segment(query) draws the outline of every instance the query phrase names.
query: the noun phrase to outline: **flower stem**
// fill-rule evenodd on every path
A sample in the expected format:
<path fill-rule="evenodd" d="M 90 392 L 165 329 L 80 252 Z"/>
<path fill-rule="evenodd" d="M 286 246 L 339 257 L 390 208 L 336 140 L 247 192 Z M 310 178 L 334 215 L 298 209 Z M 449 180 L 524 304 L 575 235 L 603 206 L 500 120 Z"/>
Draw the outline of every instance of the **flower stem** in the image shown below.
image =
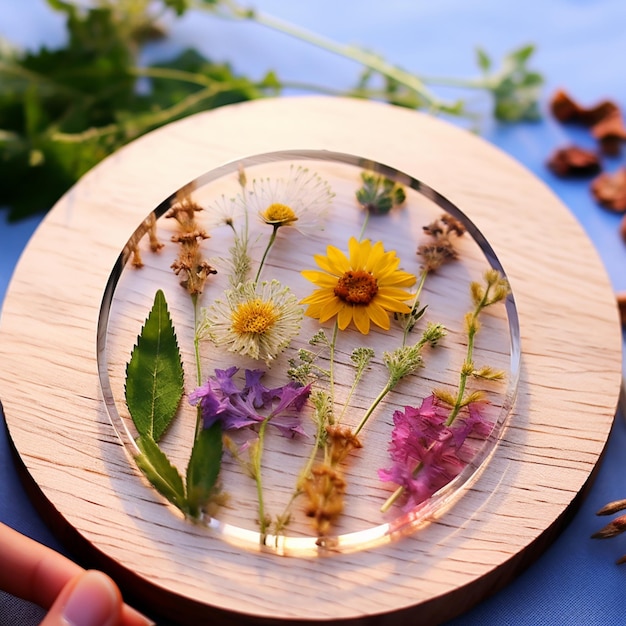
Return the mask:
<path fill-rule="evenodd" d="M 404 492 L 404 486 L 399 486 L 393 493 L 385 502 L 381 507 L 380 510 L 382 513 L 386 513 L 396 501 Z"/>
<path fill-rule="evenodd" d="M 270 418 L 268 416 L 261 424 L 259 428 L 259 435 L 258 444 L 255 451 L 253 461 L 254 480 L 255 480 L 257 492 L 258 510 L 260 532 L 262 536 L 266 533 L 268 524 L 265 515 L 263 492 L 261 472 L 261 462 L 266 428 Z"/>
<path fill-rule="evenodd" d="M 262 258 L 256 275 L 254 280 L 255 284 L 258 283 L 259 278 L 266 259 L 268 254 L 276 239 L 277 232 L 280 225 L 274 225 L 273 230 L 265 250 Z"/>
<path fill-rule="evenodd" d="M 335 397 L 334 387 L 335 385 L 335 355 L 336 343 L 338 332 L 338 323 L 335 321 L 332 338 L 329 347 L 329 389 L 332 406 L 334 407 Z M 329 423 L 334 424 L 334 410 Z"/>
<path fill-rule="evenodd" d="M 192 294 L 191 297 L 193 307 L 194 325 L 194 351 L 197 382 L 198 386 L 202 385 L 202 374 L 199 343 L 198 322 L 198 294 Z M 200 405 L 198 405 L 194 440 L 197 439 L 203 427 L 202 412 Z"/>
<path fill-rule="evenodd" d="M 369 222 L 370 215 L 370 211 L 366 209 L 365 213 L 365 217 L 359 236 L 358 240 L 360 241 L 364 238 L 365 231 Z"/>
<path fill-rule="evenodd" d="M 461 370 L 459 385 L 455 403 L 445 423 L 446 426 L 450 426 L 456 418 L 462 406 L 467 382 L 472 366 L 473 352 L 475 340 L 475 336 L 478 330 L 477 320 L 481 312 L 488 304 L 491 285 L 488 285 L 481 299 L 476 305 L 474 310 L 468 320 L 468 342 L 466 356 L 463 366 Z"/>
<path fill-rule="evenodd" d="M 366 412 L 358 425 L 352 433 L 356 436 L 360 432 L 367 422 L 373 412 L 380 403 L 384 398 L 393 388 L 391 377 L 390 379 L 372 403 Z"/>
<path fill-rule="evenodd" d="M 226 6 L 229 13 L 225 16 L 245 20 L 249 20 L 278 32 L 282 33 L 319 48 L 351 60 L 381 75 L 392 82 L 402 85 L 417 94 L 427 108 L 434 110 L 454 109 L 454 105 L 440 100 L 428 89 L 420 78 L 396 66 L 389 64 L 379 56 L 354 46 L 340 44 L 288 22 L 250 8 L 246 8 L 231 0 L 224 0 L 218 4 L 220 8 Z M 210 9 L 218 13 L 215 8 L 211 5 Z"/>
<path fill-rule="evenodd" d="M 419 299 L 428 274 L 428 269 L 423 269 L 420 275 L 418 284 L 413 303 L 411 310 L 406 321 L 406 324 L 403 333 L 403 340 L 402 345 L 405 346 L 408 338 L 408 335 L 412 328 L 415 322 L 411 323 L 412 320 L 417 308 L 419 305 Z"/>

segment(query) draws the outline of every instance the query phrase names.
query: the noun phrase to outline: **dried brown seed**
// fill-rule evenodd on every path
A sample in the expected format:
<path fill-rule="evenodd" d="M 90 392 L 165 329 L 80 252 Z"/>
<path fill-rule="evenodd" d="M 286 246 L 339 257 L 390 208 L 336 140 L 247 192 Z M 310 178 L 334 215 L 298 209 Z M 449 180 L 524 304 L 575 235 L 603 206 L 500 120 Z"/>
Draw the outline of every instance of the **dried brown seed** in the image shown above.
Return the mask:
<path fill-rule="evenodd" d="M 610 210 L 620 213 L 626 211 L 626 168 L 623 167 L 614 173 L 603 173 L 593 180 L 591 184 L 591 192 L 599 204 Z"/>
<path fill-rule="evenodd" d="M 602 539 L 611 538 L 620 534 L 626 530 L 626 515 L 622 515 L 612 521 L 600 530 L 592 535 L 592 538 L 597 539 Z"/>
<path fill-rule="evenodd" d="M 591 130 L 592 136 L 598 140 L 604 154 L 615 156 L 619 154 L 621 149 L 621 143 L 626 140 L 626 128 L 621 114 L 617 109 L 592 126 Z"/>
<path fill-rule="evenodd" d="M 556 150 L 547 162 L 548 167 L 557 175 L 563 177 L 581 177 L 594 175 L 600 171 L 601 167 L 597 154 L 593 152 L 577 146 L 571 146 Z"/>
<path fill-rule="evenodd" d="M 626 328 L 626 292 L 621 292 L 617 294 L 617 301 L 621 320 L 621 324 Z"/>
<path fill-rule="evenodd" d="M 608 100 L 604 100 L 591 107 L 586 108 L 581 106 L 563 90 L 557 90 L 553 96 L 550 103 L 550 108 L 555 118 L 562 122 L 573 122 L 582 124 L 586 126 L 592 126 L 613 113 L 620 110 L 614 102 Z"/>
<path fill-rule="evenodd" d="M 595 515 L 609 515 L 626 509 L 626 499 L 621 500 L 613 501 L 607 504 L 598 511 Z"/>

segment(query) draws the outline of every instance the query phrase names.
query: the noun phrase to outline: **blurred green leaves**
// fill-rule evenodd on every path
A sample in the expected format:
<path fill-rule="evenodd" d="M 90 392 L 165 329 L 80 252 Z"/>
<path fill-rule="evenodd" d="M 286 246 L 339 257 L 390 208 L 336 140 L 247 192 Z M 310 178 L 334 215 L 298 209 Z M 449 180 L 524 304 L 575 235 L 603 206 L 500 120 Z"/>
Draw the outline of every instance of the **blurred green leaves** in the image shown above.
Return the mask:
<path fill-rule="evenodd" d="M 270 71 L 260 82 L 236 75 L 228 64 L 215 63 L 190 48 L 163 64 L 143 66 L 137 62 L 146 43 L 166 35 L 159 25 L 164 14 L 176 19 L 192 7 L 223 18 L 253 21 L 257 24 L 292 36 L 303 42 L 335 53 L 359 63 L 363 71 L 355 87 L 347 92 L 350 96 L 383 100 L 396 105 L 454 116 L 471 116 L 463 99 L 446 100 L 431 91 L 432 85 L 446 85 L 463 89 L 487 91 L 492 97 L 494 118 L 508 122 L 538 119 L 538 101 L 543 78 L 527 66 L 535 49 L 528 45 L 507 54 L 498 68 L 484 50 L 477 50 L 477 62 L 483 76 L 469 79 L 429 79 L 412 74 L 366 50 L 333 42 L 230 0 L 95 0 L 88 6 L 69 0 L 47 0 L 50 8 L 65 14 L 68 42 L 58 49 L 19 53 L 0 45 L 0 167 L 4 176 L 0 188 L 0 207 L 10 207 L 10 219 L 18 219 L 34 213 L 47 211 L 80 177 L 110 153 L 148 131 L 196 112 L 267 95 L 278 95 L 283 87 L 290 86 Z M 308 86 L 309 90 L 329 91 L 323 86 Z"/>
<path fill-rule="evenodd" d="M 33 213 L 46 211 L 81 176 L 106 156 L 127 142 L 163 124 L 201 110 L 258 97 L 267 92 L 277 92 L 277 82 L 272 74 L 259 84 L 235 75 L 228 65 L 214 63 L 192 50 L 184 52 L 167 63 L 143 68 L 136 65 L 139 52 L 145 42 L 162 35 L 146 8 L 139 12 L 130 0 L 79 10 L 73 3 L 49 0 L 51 8 L 65 12 L 68 36 L 67 45 L 54 50 L 43 48 L 35 52 L 18 53 L 5 49 L 0 52 L 0 165 L 4 180 L 0 188 L 0 206 L 10 206 L 10 219 L 18 219 Z M 136 88 L 139 76 L 147 76 L 150 82 L 149 89 L 140 91 Z M 186 3 L 168 1 L 162 5 L 182 12 Z M 124 5 L 133 6 L 136 10 L 125 12 Z"/>

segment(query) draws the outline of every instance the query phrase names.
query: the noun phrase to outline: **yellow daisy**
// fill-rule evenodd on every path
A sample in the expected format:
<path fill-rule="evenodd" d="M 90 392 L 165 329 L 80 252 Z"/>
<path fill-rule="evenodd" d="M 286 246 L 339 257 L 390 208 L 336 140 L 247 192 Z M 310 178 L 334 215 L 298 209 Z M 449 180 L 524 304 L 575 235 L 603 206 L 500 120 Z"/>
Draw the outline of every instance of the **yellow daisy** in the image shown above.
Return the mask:
<path fill-rule="evenodd" d="M 318 319 L 323 323 L 336 316 L 339 329 L 344 331 L 352 321 L 361 334 L 369 334 L 371 322 L 385 330 L 390 328 L 389 313 L 410 314 L 410 306 L 405 302 L 412 299 L 414 295 L 404 289 L 413 285 L 417 279 L 413 274 L 397 269 L 400 261 L 394 250 L 385 252 L 382 242 L 371 243 L 368 239 L 360 242 L 353 236 L 349 242 L 349 257 L 336 247 L 329 245 L 327 249 L 327 256 L 315 255 L 315 261 L 321 270 L 306 270 L 301 273 L 304 277 L 319 287 L 310 295 L 303 299 L 302 303 L 308 305 L 305 315 Z"/>

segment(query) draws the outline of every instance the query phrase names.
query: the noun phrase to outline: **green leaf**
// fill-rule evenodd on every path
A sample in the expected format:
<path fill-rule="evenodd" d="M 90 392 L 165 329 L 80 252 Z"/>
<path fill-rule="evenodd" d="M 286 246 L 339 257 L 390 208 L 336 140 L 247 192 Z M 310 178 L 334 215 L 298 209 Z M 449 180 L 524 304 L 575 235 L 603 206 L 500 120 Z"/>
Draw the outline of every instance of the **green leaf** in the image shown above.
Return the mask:
<path fill-rule="evenodd" d="M 141 452 L 135 459 L 138 466 L 152 484 L 165 498 L 184 512 L 188 510 L 183 480 L 179 472 L 171 463 L 167 457 L 150 436 L 140 436 L 136 442 Z"/>
<path fill-rule="evenodd" d="M 163 291 L 157 290 L 153 306 L 139 336 L 126 369 L 126 382 L 125 386 L 126 402 L 133 421 L 140 435 L 150 437 L 157 443 L 174 418 L 183 392 L 183 370 L 179 348 Z"/>
<path fill-rule="evenodd" d="M 483 70 L 486 74 L 491 68 L 491 60 L 487 53 L 481 48 L 477 48 L 476 51 L 477 58 L 477 62 L 481 70 Z"/>
<path fill-rule="evenodd" d="M 190 458 L 187 470 L 187 497 L 190 516 L 196 517 L 200 514 L 202 507 L 206 505 L 214 494 L 216 484 L 219 474 L 223 449 L 221 425 L 218 421 L 208 428 L 201 431 L 195 441 Z"/>

